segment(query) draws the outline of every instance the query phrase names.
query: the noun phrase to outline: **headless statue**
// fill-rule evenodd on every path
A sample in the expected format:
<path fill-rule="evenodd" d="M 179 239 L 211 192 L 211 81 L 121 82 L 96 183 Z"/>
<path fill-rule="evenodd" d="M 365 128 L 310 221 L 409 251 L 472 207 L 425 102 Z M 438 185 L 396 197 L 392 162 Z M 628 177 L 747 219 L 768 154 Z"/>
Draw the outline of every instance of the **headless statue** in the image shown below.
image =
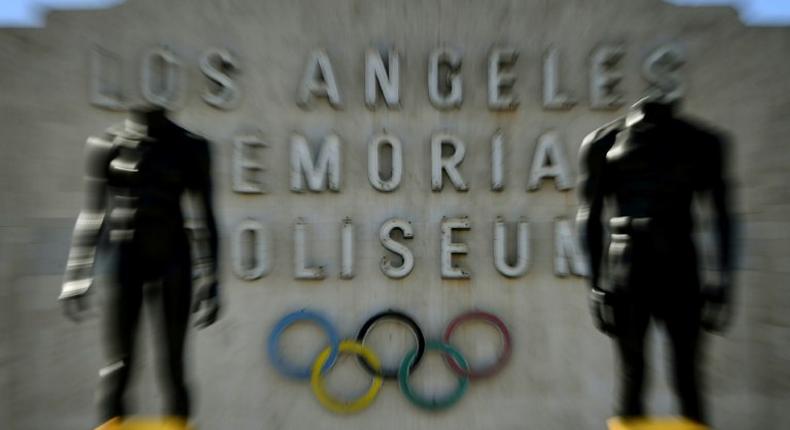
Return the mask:
<path fill-rule="evenodd" d="M 79 322 L 88 308 L 87 295 L 93 283 L 93 267 L 97 250 L 107 251 L 111 258 L 104 304 L 103 341 L 106 363 L 101 370 L 98 396 L 101 429 L 116 429 L 127 413 L 124 400 L 133 360 L 135 335 L 143 301 L 152 306 L 153 326 L 161 341 L 161 378 L 166 404 L 164 414 L 186 422 L 190 412 L 189 398 L 184 373 L 184 346 L 190 311 L 198 313 L 195 325 L 200 328 L 210 325 L 216 320 L 219 310 L 218 284 L 215 276 L 217 268 L 217 233 L 212 207 L 209 143 L 203 138 L 188 132 L 169 120 L 164 110 L 154 107 L 139 107 L 131 110 L 128 118 L 123 124 L 109 128 L 103 138 L 88 138 L 86 150 L 85 201 L 76 224 L 60 299 L 68 318 Z M 182 196 L 189 204 L 193 216 L 187 218 L 182 210 Z M 193 277 L 195 281 L 195 297 L 192 301 Z"/>
<path fill-rule="evenodd" d="M 661 322 L 670 341 L 673 372 L 673 385 L 683 416 L 701 422 L 706 421 L 699 372 L 701 329 L 719 333 L 727 326 L 731 313 L 731 218 L 729 213 L 724 141 L 718 134 L 676 115 L 678 100 L 654 93 L 636 103 L 626 116 L 602 127 L 587 136 L 580 147 L 580 205 L 577 218 L 579 232 L 590 261 L 591 310 L 597 328 L 613 338 L 621 365 L 618 415 L 625 417 L 644 416 L 643 396 L 645 381 L 644 342 L 650 319 Z M 691 235 L 693 230 L 692 201 L 695 196 L 705 197 L 712 205 L 718 250 L 718 276 L 702 285 L 698 270 L 697 256 Z M 612 216 L 608 221 L 608 251 L 604 253 L 605 231 L 602 218 L 605 205 Z"/>

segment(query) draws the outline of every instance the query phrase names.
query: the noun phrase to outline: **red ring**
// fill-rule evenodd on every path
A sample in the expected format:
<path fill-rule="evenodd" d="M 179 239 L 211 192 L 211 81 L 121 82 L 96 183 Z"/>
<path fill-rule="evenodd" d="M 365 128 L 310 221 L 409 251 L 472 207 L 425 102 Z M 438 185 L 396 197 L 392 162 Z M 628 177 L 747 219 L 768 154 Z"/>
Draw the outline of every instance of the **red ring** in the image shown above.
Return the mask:
<path fill-rule="evenodd" d="M 511 355 L 512 348 L 510 332 L 504 322 L 494 314 L 483 311 L 469 311 L 458 316 L 449 323 L 444 333 L 443 342 L 450 344 L 450 338 L 455 330 L 463 323 L 474 320 L 482 320 L 493 325 L 499 330 L 503 337 L 503 350 L 496 362 L 488 366 L 481 369 L 474 369 L 470 367 L 469 370 L 464 369 L 451 357 L 444 355 L 445 360 L 454 373 L 474 379 L 486 378 L 492 376 L 500 371 L 507 363 Z"/>

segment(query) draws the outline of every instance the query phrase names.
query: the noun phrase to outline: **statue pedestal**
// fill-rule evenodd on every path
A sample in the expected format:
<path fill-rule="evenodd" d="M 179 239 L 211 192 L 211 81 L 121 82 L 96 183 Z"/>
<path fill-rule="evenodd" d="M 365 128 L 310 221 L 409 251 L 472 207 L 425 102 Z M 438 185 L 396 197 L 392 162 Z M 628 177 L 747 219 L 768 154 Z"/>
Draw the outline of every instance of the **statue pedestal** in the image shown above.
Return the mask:
<path fill-rule="evenodd" d="M 123 421 L 120 426 L 120 430 L 195 430 L 184 419 L 178 418 L 171 418 L 167 417 L 161 418 L 130 417 Z"/>
<path fill-rule="evenodd" d="M 607 424 L 609 430 L 710 430 L 707 426 L 682 418 L 650 418 L 650 417 L 631 419 L 626 419 L 616 417 L 608 419 Z"/>
<path fill-rule="evenodd" d="M 196 430 L 191 426 L 182 418 L 169 417 L 157 418 L 130 417 L 123 420 L 123 422 L 116 418 L 109 421 L 100 426 L 95 430 Z"/>

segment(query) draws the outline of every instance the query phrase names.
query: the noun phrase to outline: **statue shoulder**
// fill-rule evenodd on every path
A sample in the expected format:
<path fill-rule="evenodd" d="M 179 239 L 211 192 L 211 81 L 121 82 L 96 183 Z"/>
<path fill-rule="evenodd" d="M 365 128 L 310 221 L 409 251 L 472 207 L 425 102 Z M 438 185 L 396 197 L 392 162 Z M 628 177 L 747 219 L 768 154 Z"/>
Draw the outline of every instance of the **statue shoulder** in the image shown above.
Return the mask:
<path fill-rule="evenodd" d="M 676 120 L 688 133 L 692 133 L 703 139 L 713 141 L 721 141 L 725 140 L 725 133 L 722 131 L 709 125 L 702 121 L 693 118 L 683 117 Z"/>
<path fill-rule="evenodd" d="M 208 147 L 209 143 L 208 139 L 201 135 L 197 133 L 191 131 L 177 124 L 171 123 L 175 130 L 178 135 L 181 136 L 181 140 L 188 145 L 199 148 Z"/>
<path fill-rule="evenodd" d="M 92 176 L 102 176 L 115 151 L 117 144 L 116 145 L 117 130 L 111 127 L 101 133 L 93 136 L 89 136 L 86 141 L 84 149 L 85 164 L 87 173 Z"/>
<path fill-rule="evenodd" d="M 687 133 L 693 136 L 691 140 L 697 144 L 701 152 L 710 155 L 714 155 L 723 156 L 727 151 L 728 139 L 725 132 L 705 124 L 701 121 L 685 118 L 677 119 Z"/>
<path fill-rule="evenodd" d="M 105 129 L 104 134 L 107 137 L 111 139 L 123 135 L 125 129 L 124 122 L 119 122 L 121 123 L 116 123 L 111 125 Z"/>
<path fill-rule="evenodd" d="M 211 143 L 206 137 L 188 130 L 180 126 L 177 126 L 179 135 L 188 160 L 192 170 L 197 178 L 201 178 L 209 174 L 211 167 Z"/>
<path fill-rule="evenodd" d="M 207 163 L 210 158 L 210 141 L 203 136 L 184 129 L 185 142 L 189 145 L 189 149 L 194 155 L 199 163 Z"/>
<path fill-rule="evenodd" d="M 582 162 L 589 162 L 591 158 L 605 158 L 605 153 L 614 145 L 616 134 L 625 127 L 625 119 L 621 117 L 600 127 L 587 135 L 582 141 L 579 152 L 579 157 Z"/>

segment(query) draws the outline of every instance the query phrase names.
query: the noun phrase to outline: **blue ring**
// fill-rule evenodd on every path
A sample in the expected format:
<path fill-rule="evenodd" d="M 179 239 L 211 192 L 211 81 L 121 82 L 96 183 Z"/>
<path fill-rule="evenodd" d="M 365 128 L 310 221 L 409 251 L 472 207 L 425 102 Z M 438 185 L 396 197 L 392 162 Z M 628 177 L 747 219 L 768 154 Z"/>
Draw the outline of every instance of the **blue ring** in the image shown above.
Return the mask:
<path fill-rule="evenodd" d="M 324 331 L 329 339 L 329 344 L 331 348 L 330 356 L 322 368 L 322 373 L 328 371 L 335 363 L 339 354 L 340 336 L 329 320 L 321 314 L 310 310 L 303 309 L 288 314 L 281 318 L 274 327 L 268 339 L 267 350 L 273 367 L 285 376 L 296 379 L 310 379 L 311 373 L 310 365 L 303 368 L 296 367 L 287 363 L 279 353 L 279 340 L 284 331 L 294 323 L 302 321 L 307 321 L 312 322 L 320 326 Z"/>

